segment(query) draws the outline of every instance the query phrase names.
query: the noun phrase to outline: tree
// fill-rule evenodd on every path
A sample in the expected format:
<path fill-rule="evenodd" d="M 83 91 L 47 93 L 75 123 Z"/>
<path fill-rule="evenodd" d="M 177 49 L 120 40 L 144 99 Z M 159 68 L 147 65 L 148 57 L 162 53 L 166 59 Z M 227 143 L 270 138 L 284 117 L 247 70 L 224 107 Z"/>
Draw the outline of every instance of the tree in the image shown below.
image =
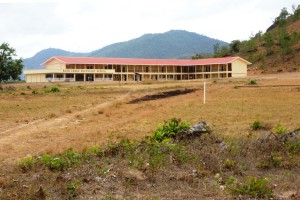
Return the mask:
<path fill-rule="evenodd" d="M 269 32 L 268 32 L 264 34 L 263 39 L 265 43 L 265 46 L 267 51 L 267 55 L 271 55 L 273 53 L 272 48 L 274 44 L 274 40 L 272 34 Z"/>
<path fill-rule="evenodd" d="M 16 59 L 13 58 L 17 56 L 16 53 L 16 52 L 14 48 L 10 47 L 8 43 L 2 43 L 0 47 L 0 83 L 3 82 L 10 80 L 20 80 L 19 76 L 21 75 L 23 67 L 24 67 L 22 58 Z"/>
<path fill-rule="evenodd" d="M 288 13 L 290 12 L 288 12 L 286 7 L 284 7 L 281 11 L 280 15 L 275 19 L 275 23 L 279 25 L 279 27 L 283 27 L 287 22 L 287 19 L 290 14 Z"/>
<path fill-rule="evenodd" d="M 241 41 L 239 40 L 233 40 L 230 44 L 230 48 L 231 52 L 236 53 L 238 53 L 240 51 L 240 47 Z"/>

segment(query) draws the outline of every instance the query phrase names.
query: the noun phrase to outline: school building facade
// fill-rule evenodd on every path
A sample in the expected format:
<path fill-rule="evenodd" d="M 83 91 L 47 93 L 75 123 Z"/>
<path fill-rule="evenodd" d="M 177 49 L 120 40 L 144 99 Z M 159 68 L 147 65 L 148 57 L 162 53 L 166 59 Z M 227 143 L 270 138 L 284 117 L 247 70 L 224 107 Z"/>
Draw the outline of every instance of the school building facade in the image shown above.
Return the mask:
<path fill-rule="evenodd" d="M 201 79 L 218 78 L 239 77 L 243 77 L 247 76 L 247 66 L 252 64 L 246 60 L 238 57 L 213 58 L 190 60 L 164 59 L 146 59 L 124 58 L 105 58 L 83 57 L 72 57 L 54 56 L 40 65 L 46 66 L 44 69 L 30 70 L 24 70 L 26 82 L 64 82 L 87 81 L 127 81 L 168 80 L 188 80 Z"/>

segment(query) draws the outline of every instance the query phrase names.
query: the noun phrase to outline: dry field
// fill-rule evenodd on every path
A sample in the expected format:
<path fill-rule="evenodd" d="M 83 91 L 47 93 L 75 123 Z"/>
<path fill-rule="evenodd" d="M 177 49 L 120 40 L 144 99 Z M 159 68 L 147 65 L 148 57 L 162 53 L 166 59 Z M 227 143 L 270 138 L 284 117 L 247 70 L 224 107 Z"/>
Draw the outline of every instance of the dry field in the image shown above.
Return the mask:
<path fill-rule="evenodd" d="M 252 76 L 243 79 L 207 80 L 207 104 L 203 104 L 203 81 L 146 83 L 113 84 L 85 83 L 76 84 L 72 83 L 50 84 L 15 84 L 16 91 L 0 91 L 0 162 L 5 163 L 15 163 L 20 159 L 30 154 L 35 155 L 47 152 L 52 153 L 60 152 L 69 147 L 78 150 L 97 144 L 104 145 L 109 141 L 125 138 L 138 139 L 152 132 L 157 124 L 174 117 L 180 118 L 193 124 L 203 119 L 219 132 L 225 135 L 232 135 L 237 136 L 250 134 L 250 125 L 257 119 L 274 126 L 280 123 L 292 130 L 300 126 L 300 73 Z M 127 103 L 131 100 L 148 95 L 166 91 L 185 88 L 198 90 L 192 93 L 168 98 L 131 104 Z M 250 79 L 255 79 L 258 86 L 282 85 L 279 87 L 236 87 L 248 85 Z M 57 93 L 45 93 L 44 91 L 56 85 L 61 91 Z"/>

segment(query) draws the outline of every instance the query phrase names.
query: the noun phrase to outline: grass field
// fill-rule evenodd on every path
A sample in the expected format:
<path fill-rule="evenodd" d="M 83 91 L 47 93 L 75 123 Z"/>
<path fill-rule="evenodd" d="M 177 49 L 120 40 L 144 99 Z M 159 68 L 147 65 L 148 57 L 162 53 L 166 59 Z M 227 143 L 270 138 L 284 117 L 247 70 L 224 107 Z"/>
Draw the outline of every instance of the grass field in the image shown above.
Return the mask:
<path fill-rule="evenodd" d="M 207 97 L 205 106 L 203 102 L 203 81 L 146 83 L 110 84 L 83 83 L 79 84 L 70 83 L 54 84 L 14 84 L 15 90 L 8 90 L 0 91 L 0 161 L 4 167 L 14 165 L 22 158 L 29 155 L 40 155 L 46 153 L 54 154 L 63 152 L 70 147 L 77 151 L 81 151 L 92 146 L 97 145 L 104 147 L 109 143 L 127 139 L 139 140 L 152 133 L 156 126 L 174 117 L 187 121 L 191 124 L 195 124 L 201 120 L 205 120 L 215 132 L 224 137 L 237 138 L 253 136 L 260 137 L 260 132 L 251 130 L 251 126 L 256 119 L 272 127 L 281 124 L 292 130 L 300 127 L 300 73 L 291 74 L 256 76 L 239 79 L 207 80 Z M 130 104 L 129 101 L 149 95 L 174 90 L 184 90 L 187 89 L 196 89 L 196 91 L 188 94 L 175 96 L 167 98 Z M 256 87 L 237 87 L 240 86 L 249 86 L 250 79 L 256 80 Z M 58 88 L 59 92 L 51 91 L 53 87 Z"/>
<path fill-rule="evenodd" d="M 235 86 L 248 84 L 249 78 L 245 79 L 235 79 L 208 81 L 207 98 L 206 102 L 203 106 L 203 82 L 175 82 L 144 84 L 109 85 L 83 84 L 78 85 L 66 84 L 57 85 L 53 84 L 27 84 L 16 85 L 16 91 L 8 91 L 0 92 L 0 141 L 1 147 L 0 160 L 12 161 L 30 154 L 46 152 L 58 152 L 70 146 L 78 150 L 94 144 L 105 144 L 110 135 L 114 135 L 118 138 L 139 138 L 150 133 L 157 124 L 165 120 L 175 117 L 188 121 L 192 124 L 204 119 L 225 135 L 249 135 L 249 128 L 252 122 L 257 119 L 274 125 L 280 123 L 292 129 L 299 126 L 300 116 L 300 93 L 297 87 L 236 88 Z M 133 104 L 127 104 L 130 100 L 150 94 L 176 89 L 183 89 L 185 88 L 200 89 L 193 93 L 164 99 Z M 300 85 L 300 77 L 265 77 L 256 77 L 258 85 Z M 43 93 L 53 87 L 59 87 L 61 91 L 56 93 Z M 39 94 L 31 94 L 34 90 Z"/>

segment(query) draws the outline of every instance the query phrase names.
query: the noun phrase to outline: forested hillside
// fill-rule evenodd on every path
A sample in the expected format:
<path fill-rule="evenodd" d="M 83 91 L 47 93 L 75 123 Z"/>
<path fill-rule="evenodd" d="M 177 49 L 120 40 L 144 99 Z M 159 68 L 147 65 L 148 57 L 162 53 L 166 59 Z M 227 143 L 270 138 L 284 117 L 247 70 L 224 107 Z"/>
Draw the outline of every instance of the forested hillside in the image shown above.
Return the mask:
<path fill-rule="evenodd" d="M 247 40 L 243 41 L 237 40 L 232 41 L 229 46 L 215 46 L 214 57 L 222 57 L 235 55 L 236 56 L 240 56 L 248 60 L 254 64 L 250 66 L 250 71 L 253 70 L 259 72 L 272 72 L 270 73 L 300 71 L 300 5 L 298 6 L 293 6 L 292 13 L 288 13 L 287 8 L 282 9 L 278 17 L 276 17 L 272 25 L 267 29 L 265 33 L 261 31 L 252 36 Z"/>

